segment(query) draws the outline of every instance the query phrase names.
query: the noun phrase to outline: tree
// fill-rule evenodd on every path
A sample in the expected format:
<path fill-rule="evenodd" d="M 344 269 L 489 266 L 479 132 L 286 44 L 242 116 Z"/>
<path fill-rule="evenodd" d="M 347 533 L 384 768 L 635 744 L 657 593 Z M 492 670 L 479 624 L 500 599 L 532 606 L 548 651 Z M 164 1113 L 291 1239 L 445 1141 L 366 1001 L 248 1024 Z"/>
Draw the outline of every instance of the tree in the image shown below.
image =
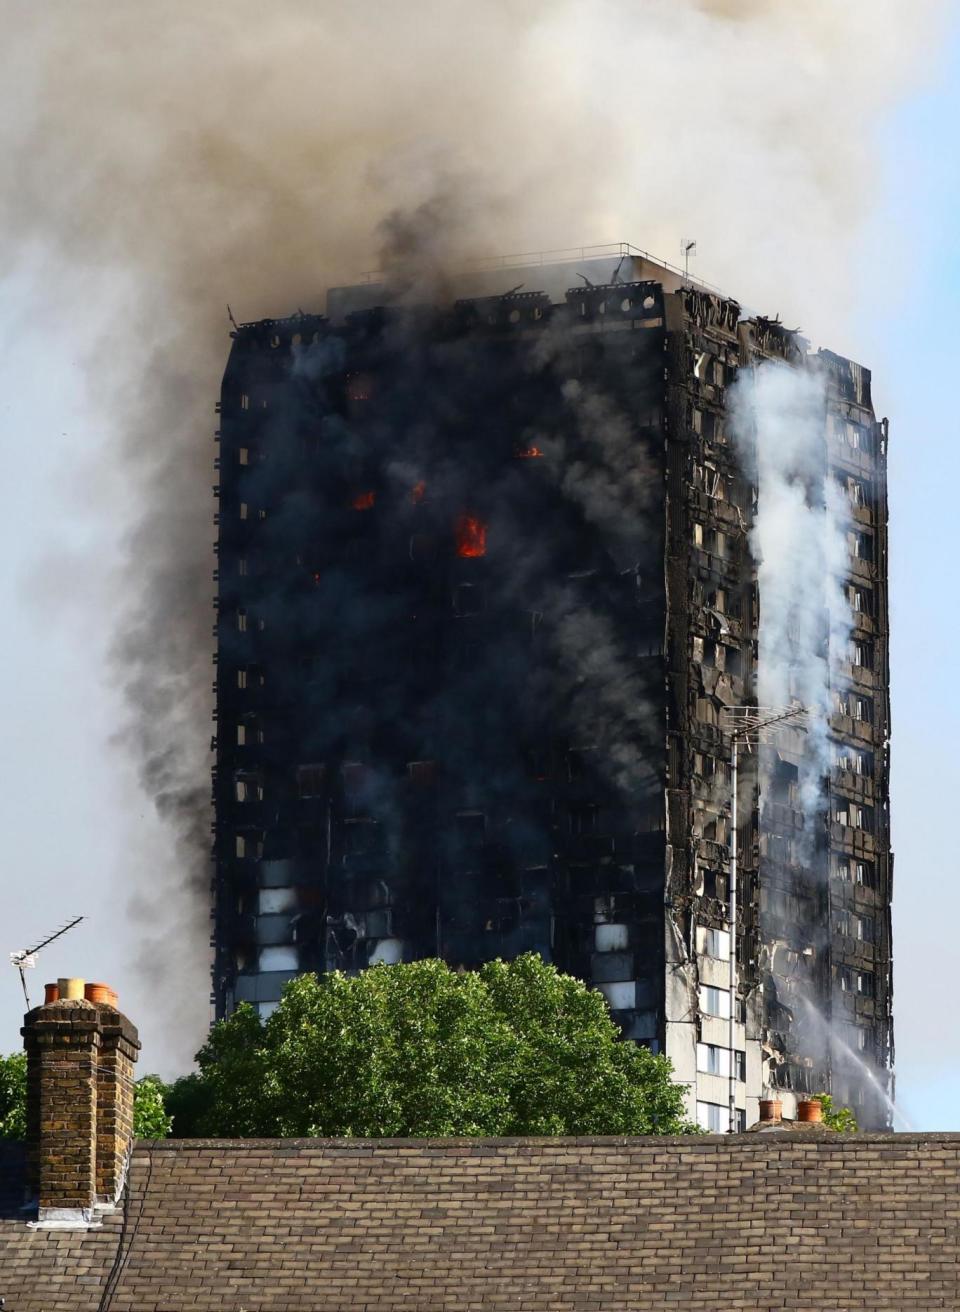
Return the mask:
<path fill-rule="evenodd" d="M 12 1054 L 7 1057 L 0 1057 L 0 1139 L 24 1139 L 26 1132 L 26 1054 L 21 1052 Z"/>
<path fill-rule="evenodd" d="M 853 1133 L 858 1132 L 859 1128 L 855 1115 L 851 1108 L 843 1105 L 835 1106 L 832 1096 L 826 1093 L 819 1093 L 814 1096 L 820 1101 L 822 1108 L 822 1117 L 823 1123 L 833 1130 L 843 1133 Z"/>
<path fill-rule="evenodd" d="M 354 977 L 303 975 L 288 984 L 277 1010 L 265 1022 L 246 1004 L 216 1026 L 198 1056 L 199 1074 L 175 1083 L 167 1100 L 178 1135 L 245 1136 L 399 1136 L 696 1133 L 684 1116 L 682 1088 L 672 1083 L 669 1061 L 619 1037 L 602 995 L 529 953 L 510 963 L 495 960 L 476 971 L 454 971 L 439 959 L 371 968 Z"/>
<path fill-rule="evenodd" d="M 134 1094 L 133 1131 L 135 1138 L 148 1139 L 161 1139 L 170 1136 L 173 1120 L 165 1107 L 166 1087 L 158 1075 L 146 1075 L 136 1082 Z"/>

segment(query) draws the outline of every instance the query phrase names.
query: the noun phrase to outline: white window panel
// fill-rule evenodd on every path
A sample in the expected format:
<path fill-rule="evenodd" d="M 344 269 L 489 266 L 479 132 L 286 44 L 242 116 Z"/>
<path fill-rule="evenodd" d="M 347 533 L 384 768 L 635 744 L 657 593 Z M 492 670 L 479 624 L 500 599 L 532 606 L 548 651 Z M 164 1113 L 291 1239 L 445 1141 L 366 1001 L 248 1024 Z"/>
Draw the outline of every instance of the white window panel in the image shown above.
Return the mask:
<path fill-rule="evenodd" d="M 701 1073 L 720 1076 L 726 1078 L 730 1077 L 730 1053 L 729 1049 L 706 1043 L 697 1043 L 697 1070 Z"/>
<path fill-rule="evenodd" d="M 261 972 L 274 971 L 294 971 L 298 969 L 298 958 L 297 949 L 292 946 L 271 946 L 260 949 L 258 956 L 258 967 Z"/>
<path fill-rule="evenodd" d="M 729 1127 L 729 1109 L 723 1105 L 697 1100 L 697 1120 L 700 1127 L 708 1133 L 724 1133 Z"/>
<path fill-rule="evenodd" d="M 595 928 L 595 951 L 602 952 L 623 951 L 629 948 L 629 927 L 624 924 L 597 924 Z"/>
<path fill-rule="evenodd" d="M 297 905 L 296 890 L 291 887 L 261 889 L 258 894 L 258 914 L 276 914 L 295 910 Z"/>
<path fill-rule="evenodd" d="M 705 1015 L 721 1019 L 730 1019 L 730 994 L 728 990 L 705 985 L 701 985 L 699 990 L 700 1000 L 700 1006 Z"/>
<path fill-rule="evenodd" d="M 612 1010 L 626 1010 L 633 1009 L 635 1005 L 636 995 L 635 981 L 628 981 L 601 983 L 596 986 L 606 997 Z"/>

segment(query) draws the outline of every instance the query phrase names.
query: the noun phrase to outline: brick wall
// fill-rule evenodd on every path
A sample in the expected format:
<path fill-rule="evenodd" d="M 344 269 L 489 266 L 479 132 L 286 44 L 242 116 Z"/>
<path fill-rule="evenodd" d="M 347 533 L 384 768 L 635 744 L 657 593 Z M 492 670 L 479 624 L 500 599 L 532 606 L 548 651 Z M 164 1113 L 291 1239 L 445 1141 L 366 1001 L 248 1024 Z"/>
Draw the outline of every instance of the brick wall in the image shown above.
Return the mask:
<path fill-rule="evenodd" d="M 23 1190 L 27 1198 L 38 1203 L 40 1220 L 67 1224 L 69 1212 L 82 1221 L 98 1203 L 113 1204 L 121 1189 L 133 1135 L 134 1064 L 139 1047 L 136 1028 L 114 1007 L 79 999 L 58 1001 L 32 1009 L 26 1016 L 22 1031 L 27 1058 L 27 1114 L 28 1168 Z"/>
<path fill-rule="evenodd" d="M 814 1132 L 678 1139 L 176 1142 L 137 1146 L 127 1213 L 105 1218 L 103 1229 L 77 1233 L 29 1232 L 19 1216 L 0 1221 L 0 1290 L 12 1312 L 96 1312 L 111 1269 L 119 1273 L 104 1304 L 113 1312 L 169 1312 L 186 1307 L 231 1312 L 408 1312 L 485 1309 L 495 1312 L 656 1312 L 675 1307 L 685 1312 L 885 1309 L 900 1312 L 960 1307 L 960 1135 L 836 1136 Z"/>

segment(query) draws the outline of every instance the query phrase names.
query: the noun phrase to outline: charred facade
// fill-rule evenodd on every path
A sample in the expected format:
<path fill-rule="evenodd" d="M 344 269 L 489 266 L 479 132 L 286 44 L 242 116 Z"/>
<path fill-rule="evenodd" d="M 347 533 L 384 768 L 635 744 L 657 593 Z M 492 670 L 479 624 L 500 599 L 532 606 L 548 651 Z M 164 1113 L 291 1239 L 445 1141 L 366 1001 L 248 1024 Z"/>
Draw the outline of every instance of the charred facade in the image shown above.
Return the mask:
<path fill-rule="evenodd" d="M 799 337 L 656 265 L 625 256 L 583 265 L 583 287 L 570 269 L 525 271 L 529 290 L 473 295 L 432 308 L 380 304 L 370 287 L 330 294 L 329 314 L 242 325 L 235 334 L 220 401 L 216 671 L 215 1004 L 221 1016 L 246 999 L 268 1014 L 291 976 L 436 955 L 463 967 L 532 950 L 603 989 L 626 1036 L 668 1052 L 703 1124 L 723 1129 L 728 1087 L 749 1122 L 764 1087 L 799 1093 L 827 1087 L 860 1104 L 865 1122 L 884 1123 L 866 1069 L 883 1085 L 891 1058 L 885 464 L 886 429 L 873 419 L 867 370 L 824 352 L 810 360 Z M 729 435 L 727 393 L 739 372 L 776 356 L 826 378 L 823 461 L 852 504 L 848 586 L 861 603 L 848 660 L 834 674 L 836 767 L 824 782 L 822 806 L 800 808 L 794 785 L 802 738 L 753 757 L 741 773 L 736 990 L 729 991 L 729 749 L 722 708 L 755 702 L 760 601 L 749 538 L 758 494 Z M 819 1039 L 796 1005 L 799 993 L 816 1005 Z M 836 1035 L 864 1066 L 839 1070 Z"/>

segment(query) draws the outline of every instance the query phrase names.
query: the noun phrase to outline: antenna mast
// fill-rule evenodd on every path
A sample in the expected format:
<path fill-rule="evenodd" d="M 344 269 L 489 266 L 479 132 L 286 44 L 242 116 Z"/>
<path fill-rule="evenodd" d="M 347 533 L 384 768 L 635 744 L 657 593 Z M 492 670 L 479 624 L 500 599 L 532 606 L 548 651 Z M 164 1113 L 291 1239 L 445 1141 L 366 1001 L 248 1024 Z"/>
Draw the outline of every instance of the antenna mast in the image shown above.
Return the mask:
<path fill-rule="evenodd" d="M 30 1001 L 26 983 L 25 969 L 35 967 L 37 954 L 44 948 L 83 921 L 85 917 L 80 915 L 62 926 L 33 947 L 20 950 L 10 953 L 10 961 L 18 970 L 25 1000 L 28 1011 L 30 1008 Z"/>

